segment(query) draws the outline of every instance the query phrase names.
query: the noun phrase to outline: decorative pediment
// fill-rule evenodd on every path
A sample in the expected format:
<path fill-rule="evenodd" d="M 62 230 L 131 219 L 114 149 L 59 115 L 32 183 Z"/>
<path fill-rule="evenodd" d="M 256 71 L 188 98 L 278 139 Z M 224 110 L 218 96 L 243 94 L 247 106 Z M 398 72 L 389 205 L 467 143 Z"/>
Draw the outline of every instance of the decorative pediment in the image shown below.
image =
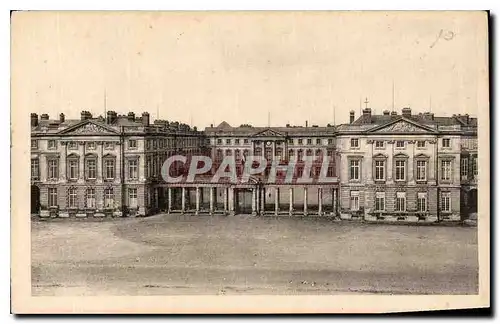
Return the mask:
<path fill-rule="evenodd" d="M 265 129 L 265 130 L 258 132 L 253 135 L 253 137 L 284 137 L 284 134 L 281 133 L 273 130 L 271 129 Z"/>
<path fill-rule="evenodd" d="M 93 135 L 97 134 L 100 135 L 114 135 L 118 133 L 117 131 L 109 127 L 102 125 L 97 124 L 91 121 L 86 121 L 75 125 L 71 127 L 60 132 L 61 134 L 72 135 L 88 135 L 86 134 Z"/>
<path fill-rule="evenodd" d="M 436 130 L 433 129 L 424 125 L 419 124 L 404 118 L 402 118 L 384 125 L 378 126 L 367 131 L 370 133 L 427 133 L 436 133 Z"/>

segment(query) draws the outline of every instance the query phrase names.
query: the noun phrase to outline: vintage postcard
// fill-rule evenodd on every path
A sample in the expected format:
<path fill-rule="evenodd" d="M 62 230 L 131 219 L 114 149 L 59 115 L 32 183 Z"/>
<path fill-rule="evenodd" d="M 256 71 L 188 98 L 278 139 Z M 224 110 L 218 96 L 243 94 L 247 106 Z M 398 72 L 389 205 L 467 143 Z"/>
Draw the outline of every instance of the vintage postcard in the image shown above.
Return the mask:
<path fill-rule="evenodd" d="M 133 12 L 21 11 L 11 14 L 12 226 L 12 309 L 14 313 L 371 313 L 490 307 L 489 112 L 488 13 L 479 11 L 391 12 Z"/>

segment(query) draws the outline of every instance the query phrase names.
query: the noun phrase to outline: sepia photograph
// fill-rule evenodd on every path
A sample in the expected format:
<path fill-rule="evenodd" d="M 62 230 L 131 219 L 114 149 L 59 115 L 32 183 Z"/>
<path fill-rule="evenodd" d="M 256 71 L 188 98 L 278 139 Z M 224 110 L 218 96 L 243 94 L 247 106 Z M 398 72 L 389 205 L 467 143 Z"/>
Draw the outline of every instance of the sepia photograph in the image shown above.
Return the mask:
<path fill-rule="evenodd" d="M 489 307 L 490 224 L 488 11 L 290 11 L 286 12 L 218 11 L 18 11 L 11 14 L 12 254 L 13 306 L 22 313 L 120 312 L 127 313 L 213 313 L 325 312 L 362 313 Z"/>

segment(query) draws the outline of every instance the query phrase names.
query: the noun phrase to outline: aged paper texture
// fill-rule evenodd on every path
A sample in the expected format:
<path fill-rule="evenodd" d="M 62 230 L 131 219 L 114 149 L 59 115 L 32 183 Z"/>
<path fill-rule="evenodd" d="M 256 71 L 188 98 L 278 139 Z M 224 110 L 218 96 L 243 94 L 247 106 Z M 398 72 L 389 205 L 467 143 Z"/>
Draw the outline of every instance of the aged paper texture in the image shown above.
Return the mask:
<path fill-rule="evenodd" d="M 14 12 L 11 18 L 12 250 L 12 308 L 14 313 L 371 313 L 488 307 L 490 303 L 490 248 L 488 14 L 480 11 L 390 12 L 55 12 Z"/>

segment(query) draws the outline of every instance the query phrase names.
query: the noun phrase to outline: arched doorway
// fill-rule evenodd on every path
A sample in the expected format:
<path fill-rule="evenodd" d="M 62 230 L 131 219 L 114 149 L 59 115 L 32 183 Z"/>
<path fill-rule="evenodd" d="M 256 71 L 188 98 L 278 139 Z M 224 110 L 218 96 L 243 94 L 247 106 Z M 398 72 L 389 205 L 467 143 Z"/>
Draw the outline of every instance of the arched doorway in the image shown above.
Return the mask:
<path fill-rule="evenodd" d="M 38 214 L 40 209 L 40 191 L 39 187 L 35 185 L 31 185 L 31 214 Z"/>

